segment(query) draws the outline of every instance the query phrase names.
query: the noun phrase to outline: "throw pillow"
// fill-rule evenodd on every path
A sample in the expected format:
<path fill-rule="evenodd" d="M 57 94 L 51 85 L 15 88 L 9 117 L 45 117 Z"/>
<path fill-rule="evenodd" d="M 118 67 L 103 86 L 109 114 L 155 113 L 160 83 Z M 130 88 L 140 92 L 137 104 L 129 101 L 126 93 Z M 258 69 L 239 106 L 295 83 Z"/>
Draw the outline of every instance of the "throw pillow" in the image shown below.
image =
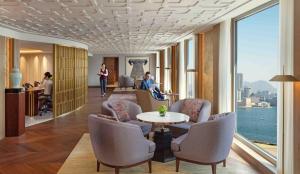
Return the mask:
<path fill-rule="evenodd" d="M 224 117 L 228 115 L 228 113 L 223 113 L 219 114 L 211 115 L 208 120 L 210 121 L 215 120 L 217 120 Z"/>
<path fill-rule="evenodd" d="M 130 117 L 128 111 L 128 107 L 126 103 L 127 102 L 121 101 L 111 101 L 109 106 L 114 110 L 119 120 L 119 121 L 123 122 L 130 121 Z"/>
<path fill-rule="evenodd" d="M 183 104 L 181 108 L 181 113 L 185 114 L 189 116 L 190 116 L 190 121 L 192 122 L 196 122 L 198 121 L 199 113 L 201 109 L 203 102 L 202 100 L 194 99 L 187 99 L 183 101 Z"/>
<path fill-rule="evenodd" d="M 99 117 L 104 118 L 109 120 L 118 121 L 116 118 L 111 116 L 105 115 L 98 113 L 99 114 L 95 114 Z"/>

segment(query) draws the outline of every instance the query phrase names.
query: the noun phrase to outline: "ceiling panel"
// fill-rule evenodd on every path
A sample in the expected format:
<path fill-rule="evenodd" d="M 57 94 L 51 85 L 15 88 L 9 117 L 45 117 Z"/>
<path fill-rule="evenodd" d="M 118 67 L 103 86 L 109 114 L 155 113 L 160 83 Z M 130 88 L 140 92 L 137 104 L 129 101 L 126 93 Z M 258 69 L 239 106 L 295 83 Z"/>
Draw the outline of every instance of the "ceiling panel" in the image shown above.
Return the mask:
<path fill-rule="evenodd" d="M 121 53 L 138 53 L 156 50 L 163 48 L 174 42 L 179 38 L 188 34 L 200 27 L 204 27 L 227 13 L 252 0 L 0 0 L 0 25 L 28 32 L 68 39 L 87 43 L 91 52 L 100 54 Z"/>

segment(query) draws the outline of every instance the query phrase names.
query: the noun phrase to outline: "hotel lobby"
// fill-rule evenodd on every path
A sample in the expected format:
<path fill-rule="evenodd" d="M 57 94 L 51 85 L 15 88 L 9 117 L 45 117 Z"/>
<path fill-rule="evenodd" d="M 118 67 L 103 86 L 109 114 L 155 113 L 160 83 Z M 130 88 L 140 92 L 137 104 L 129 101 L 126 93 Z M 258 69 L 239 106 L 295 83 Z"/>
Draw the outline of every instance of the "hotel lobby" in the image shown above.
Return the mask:
<path fill-rule="evenodd" d="M 296 174 L 300 173 L 300 107 L 300 50 L 300 1 L 294 0 L 105 0 L 16 1 L 0 1 L 0 174 L 26 174 L 31 173 L 56 174 L 126 174 L 156 173 L 161 174 Z"/>

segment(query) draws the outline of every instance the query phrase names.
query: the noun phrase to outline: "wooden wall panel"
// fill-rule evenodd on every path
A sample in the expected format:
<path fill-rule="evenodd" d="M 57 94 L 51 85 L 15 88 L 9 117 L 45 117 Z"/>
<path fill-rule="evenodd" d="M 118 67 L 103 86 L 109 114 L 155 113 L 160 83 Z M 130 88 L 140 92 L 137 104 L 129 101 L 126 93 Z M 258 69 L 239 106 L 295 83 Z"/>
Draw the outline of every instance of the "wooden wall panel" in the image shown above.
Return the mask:
<path fill-rule="evenodd" d="M 204 54 L 202 62 L 202 79 L 200 83 L 201 83 L 202 87 L 202 98 L 209 100 L 212 104 L 212 112 L 213 114 L 218 113 L 218 79 L 219 61 L 218 63 L 219 57 L 219 37 L 220 27 L 221 26 L 217 25 L 213 27 L 213 29 L 205 33 L 204 42 Z"/>
<path fill-rule="evenodd" d="M 76 49 L 75 66 L 75 104 L 75 108 L 77 108 L 85 104 L 86 102 L 87 84 L 87 51 L 83 49 Z"/>
<path fill-rule="evenodd" d="M 77 108 L 81 106 L 86 103 L 87 89 L 87 51 L 83 49 L 68 47 L 56 45 L 54 47 L 54 115 L 57 116 L 73 111 Z"/>
<path fill-rule="evenodd" d="M 203 85 L 202 80 L 203 82 L 203 62 L 205 53 L 204 49 L 205 41 L 204 43 L 204 38 L 205 34 L 203 33 L 199 33 L 198 36 L 198 50 L 197 48 L 198 54 L 196 68 L 196 97 L 199 98 L 203 98 L 204 94 Z"/>
<path fill-rule="evenodd" d="M 160 56 L 160 84 L 161 82 L 160 89 L 162 91 L 164 91 L 164 76 L 165 68 L 164 70 L 165 66 L 165 52 L 166 51 L 162 50 L 159 52 Z"/>
<path fill-rule="evenodd" d="M 176 45 L 171 47 L 172 57 L 172 61 L 171 59 L 172 65 L 171 70 L 172 68 L 171 75 L 171 88 L 174 93 L 179 93 L 179 86 L 178 81 L 179 77 L 178 73 L 179 53 L 179 44 L 177 43 Z M 176 96 L 176 100 L 178 97 L 179 96 Z"/>

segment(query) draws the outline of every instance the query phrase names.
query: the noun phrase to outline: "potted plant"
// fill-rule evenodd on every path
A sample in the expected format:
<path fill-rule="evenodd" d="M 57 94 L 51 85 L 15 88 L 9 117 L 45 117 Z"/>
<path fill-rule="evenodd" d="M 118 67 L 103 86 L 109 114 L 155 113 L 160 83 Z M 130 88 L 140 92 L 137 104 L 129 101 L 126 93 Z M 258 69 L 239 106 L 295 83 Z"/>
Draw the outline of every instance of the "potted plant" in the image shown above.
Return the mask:
<path fill-rule="evenodd" d="M 160 116 L 164 117 L 168 109 L 166 105 L 161 105 L 160 107 L 159 105 L 158 111 L 160 115 Z"/>

